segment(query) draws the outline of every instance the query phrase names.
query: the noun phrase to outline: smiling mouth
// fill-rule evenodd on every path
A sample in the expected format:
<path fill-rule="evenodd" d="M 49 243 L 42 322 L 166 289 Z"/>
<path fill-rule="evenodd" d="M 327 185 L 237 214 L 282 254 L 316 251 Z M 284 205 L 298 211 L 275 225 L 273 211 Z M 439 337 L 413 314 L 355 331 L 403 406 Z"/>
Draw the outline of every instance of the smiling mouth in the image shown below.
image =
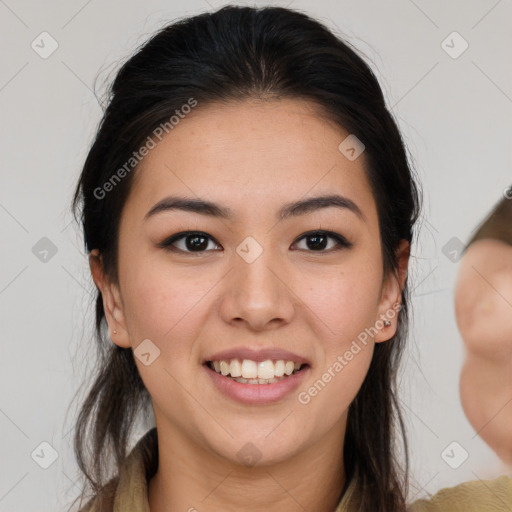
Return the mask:
<path fill-rule="evenodd" d="M 284 380 L 309 366 L 309 365 L 292 361 L 278 360 L 266 360 L 261 362 L 257 362 L 250 360 L 230 359 L 232 360 L 208 361 L 204 364 L 210 369 L 223 376 L 244 384 L 272 384 Z"/>

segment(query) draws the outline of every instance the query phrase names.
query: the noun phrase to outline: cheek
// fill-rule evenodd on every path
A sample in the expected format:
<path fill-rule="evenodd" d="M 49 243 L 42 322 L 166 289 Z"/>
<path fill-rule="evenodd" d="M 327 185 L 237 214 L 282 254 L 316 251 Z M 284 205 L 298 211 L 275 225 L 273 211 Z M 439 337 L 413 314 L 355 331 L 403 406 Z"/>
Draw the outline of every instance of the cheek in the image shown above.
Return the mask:
<path fill-rule="evenodd" d="M 317 286 L 309 286 L 304 289 L 309 299 L 306 304 L 314 314 L 308 317 L 312 319 L 317 338 L 320 342 L 317 346 L 316 355 L 320 364 L 316 371 L 319 380 L 311 392 L 324 395 L 316 403 L 320 409 L 326 408 L 324 418 L 332 415 L 332 419 L 349 405 L 357 393 L 366 375 L 373 355 L 375 328 L 378 315 L 381 275 L 378 270 L 380 261 L 370 261 L 359 258 L 359 262 L 348 267 L 317 279 Z M 324 385 L 327 392 L 322 392 Z"/>
<path fill-rule="evenodd" d="M 298 295 L 308 299 L 304 301 L 316 316 L 319 325 L 325 328 L 324 334 L 337 346 L 344 343 L 348 337 L 356 336 L 363 329 L 375 323 L 378 307 L 381 275 L 374 270 L 379 265 L 368 262 L 367 264 L 354 264 L 325 273 L 317 275 L 307 280 L 307 285 L 301 287 L 297 282 Z"/>
<path fill-rule="evenodd" d="M 304 407 L 304 412 L 315 424 L 319 431 L 330 425 L 337 423 L 343 416 L 356 396 L 367 374 L 373 354 L 374 344 L 370 342 L 363 343 L 348 334 L 347 336 L 336 340 L 329 344 L 324 345 L 325 355 L 325 363 L 319 367 L 315 368 L 315 374 L 305 387 L 299 390 L 297 397 L 298 402 Z"/>
<path fill-rule="evenodd" d="M 178 273 L 175 268 L 171 270 L 169 266 L 149 265 L 137 265 L 137 271 L 126 276 L 124 284 L 125 308 L 125 316 L 132 343 L 137 343 L 136 338 L 154 338 L 157 343 L 163 343 L 179 334 L 181 339 L 193 335 L 194 326 L 199 324 L 198 319 L 205 302 L 202 300 L 213 285 L 207 277 L 200 280 L 193 276 L 192 271 Z"/>

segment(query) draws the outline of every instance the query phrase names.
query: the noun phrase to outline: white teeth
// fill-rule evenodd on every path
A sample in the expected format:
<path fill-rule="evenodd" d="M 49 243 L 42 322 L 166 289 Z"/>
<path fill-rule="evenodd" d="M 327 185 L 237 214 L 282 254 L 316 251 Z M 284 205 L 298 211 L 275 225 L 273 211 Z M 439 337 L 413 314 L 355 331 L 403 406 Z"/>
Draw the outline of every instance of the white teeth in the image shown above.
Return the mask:
<path fill-rule="evenodd" d="M 278 361 L 266 360 L 258 363 L 254 361 L 245 359 L 241 362 L 237 359 L 214 361 L 209 365 L 218 373 L 220 373 L 224 376 L 230 376 L 238 382 L 254 384 L 264 384 L 276 382 L 282 378 L 288 376 L 297 371 L 302 367 L 301 363 L 292 361 L 276 360 Z"/>
<path fill-rule="evenodd" d="M 258 375 L 257 365 L 256 362 L 249 360 L 243 360 L 241 369 L 242 375 L 243 377 L 247 379 L 256 378 Z"/>
<path fill-rule="evenodd" d="M 272 361 L 271 360 L 267 360 L 262 362 L 258 363 L 258 378 L 263 379 L 269 379 L 274 378 L 274 365 Z"/>
<path fill-rule="evenodd" d="M 240 362 L 236 359 L 235 359 L 231 361 L 230 366 L 230 373 L 232 377 L 241 377 L 242 375 L 242 366 Z"/>
<path fill-rule="evenodd" d="M 285 365 L 285 373 L 286 375 L 290 375 L 293 373 L 294 369 L 294 363 L 291 361 L 287 361 Z"/>
<path fill-rule="evenodd" d="M 275 368 L 274 373 L 276 377 L 281 377 L 284 375 L 285 369 L 285 364 L 283 360 L 277 360 L 275 364 Z"/>
<path fill-rule="evenodd" d="M 223 360 L 221 361 L 220 362 L 220 366 L 221 374 L 225 376 L 230 372 L 230 366 L 228 362 Z"/>

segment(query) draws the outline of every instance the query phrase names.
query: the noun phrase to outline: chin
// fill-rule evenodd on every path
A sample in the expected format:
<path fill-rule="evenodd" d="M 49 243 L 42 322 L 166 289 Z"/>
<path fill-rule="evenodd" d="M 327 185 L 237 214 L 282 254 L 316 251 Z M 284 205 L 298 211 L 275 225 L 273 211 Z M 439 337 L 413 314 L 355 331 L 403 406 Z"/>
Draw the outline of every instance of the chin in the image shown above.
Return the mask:
<path fill-rule="evenodd" d="M 253 435 L 248 434 L 245 436 L 230 440 L 229 445 L 224 444 L 220 445 L 211 445 L 212 449 L 219 456 L 236 465 L 250 467 L 263 467 L 270 466 L 284 462 L 288 460 L 294 456 L 297 450 L 297 444 L 288 446 L 284 444 L 281 438 L 270 439 L 267 434 Z M 289 441 L 291 436 L 286 436 Z"/>

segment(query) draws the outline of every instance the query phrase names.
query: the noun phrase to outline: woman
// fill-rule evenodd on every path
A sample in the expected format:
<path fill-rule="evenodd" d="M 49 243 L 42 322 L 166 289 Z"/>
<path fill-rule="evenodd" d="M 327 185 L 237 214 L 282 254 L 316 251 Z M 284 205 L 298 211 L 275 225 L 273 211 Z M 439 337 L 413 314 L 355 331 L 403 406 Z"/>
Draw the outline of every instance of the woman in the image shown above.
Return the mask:
<path fill-rule="evenodd" d="M 455 292 L 455 308 L 457 323 L 466 349 L 465 360 L 460 379 L 460 393 L 462 406 L 469 421 L 479 435 L 505 463 L 512 464 L 512 255 L 512 202 L 511 189 L 506 189 L 503 197 L 494 207 L 478 228 L 466 246 L 460 263 Z"/>
<path fill-rule="evenodd" d="M 355 51 L 314 20 L 298 12 L 281 8 L 226 7 L 212 14 L 203 14 L 165 27 L 124 64 L 112 86 L 110 102 L 84 166 L 73 203 L 81 215 L 92 275 L 98 289 L 95 320 L 101 365 L 76 425 L 75 445 L 78 462 L 94 494 L 82 511 L 216 511 L 221 510 L 406 511 L 408 473 L 407 444 L 396 392 L 396 374 L 407 333 L 407 268 L 414 225 L 419 213 L 419 194 L 397 126 L 388 112 L 377 79 Z M 483 499 L 512 499 L 511 480 L 504 478 L 472 488 L 466 504 L 485 492 Z M 155 425 L 129 454 L 127 448 L 136 423 L 154 416 Z M 418 501 L 414 510 L 435 510 Z M 396 453 L 403 443 L 405 458 L 401 461 Z"/>

